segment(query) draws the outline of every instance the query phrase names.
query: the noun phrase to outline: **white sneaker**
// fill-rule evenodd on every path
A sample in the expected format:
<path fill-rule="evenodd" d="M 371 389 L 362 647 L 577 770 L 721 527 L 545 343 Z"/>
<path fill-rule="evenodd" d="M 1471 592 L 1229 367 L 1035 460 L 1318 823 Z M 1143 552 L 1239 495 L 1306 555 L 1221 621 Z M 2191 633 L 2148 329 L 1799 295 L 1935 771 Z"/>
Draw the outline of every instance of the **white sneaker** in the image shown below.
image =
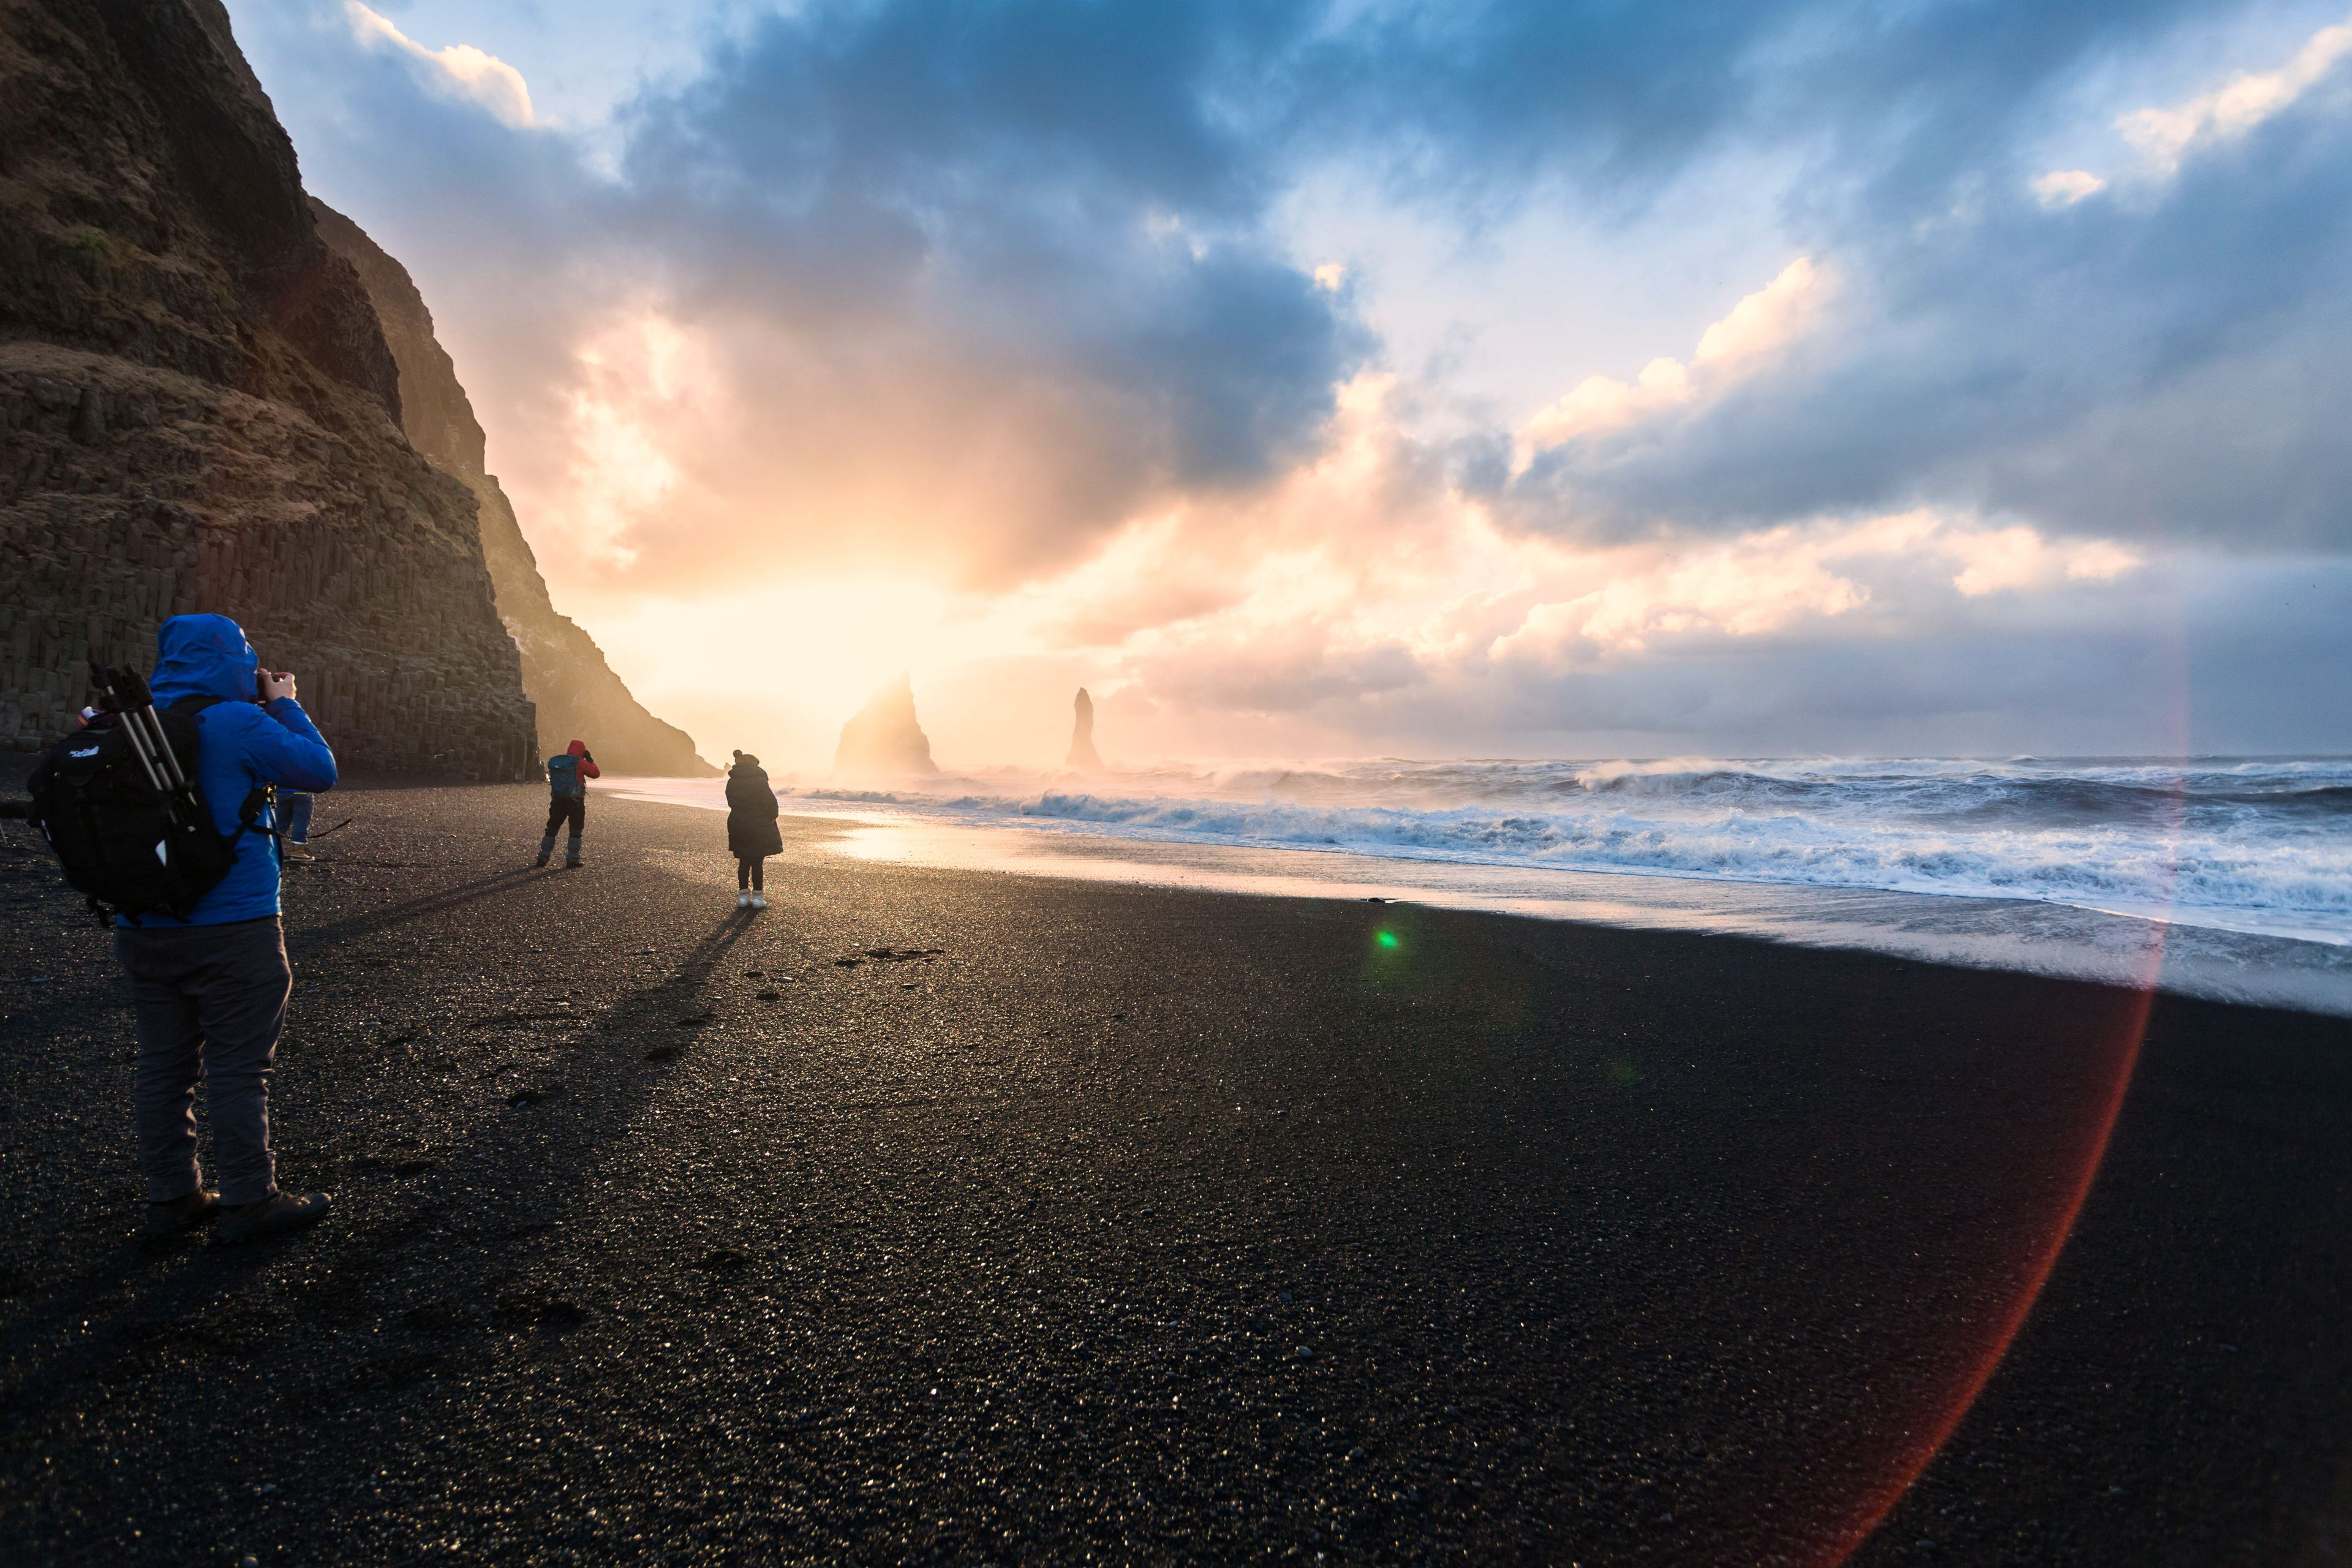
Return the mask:
<path fill-rule="evenodd" d="M 736 907 L 740 910 L 750 907 L 751 903 L 751 895 L 747 892 L 739 892 Z"/>
<path fill-rule="evenodd" d="M 763 893 L 753 893 L 751 898 L 751 907 L 755 910 L 763 910 L 768 906 Z"/>

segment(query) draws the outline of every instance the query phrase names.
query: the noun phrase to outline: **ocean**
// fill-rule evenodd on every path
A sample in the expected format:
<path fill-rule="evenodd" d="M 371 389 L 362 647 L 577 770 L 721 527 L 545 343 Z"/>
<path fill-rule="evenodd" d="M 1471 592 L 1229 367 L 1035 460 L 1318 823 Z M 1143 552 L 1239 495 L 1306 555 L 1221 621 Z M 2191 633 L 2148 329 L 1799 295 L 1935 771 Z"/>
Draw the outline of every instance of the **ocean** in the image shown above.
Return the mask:
<path fill-rule="evenodd" d="M 1284 766 L 1147 768 L 1090 774 L 992 770 L 862 789 L 790 776 L 776 781 L 786 810 L 852 817 L 849 852 L 881 858 L 1296 893 L 1388 887 L 1385 896 L 1622 923 L 1682 926 L 2168 987 L 2204 995 L 2352 1012 L 2352 758 L 2206 758 L 1538 761 L 1355 760 Z M 635 792 L 716 805 L 716 781 L 635 781 Z"/>

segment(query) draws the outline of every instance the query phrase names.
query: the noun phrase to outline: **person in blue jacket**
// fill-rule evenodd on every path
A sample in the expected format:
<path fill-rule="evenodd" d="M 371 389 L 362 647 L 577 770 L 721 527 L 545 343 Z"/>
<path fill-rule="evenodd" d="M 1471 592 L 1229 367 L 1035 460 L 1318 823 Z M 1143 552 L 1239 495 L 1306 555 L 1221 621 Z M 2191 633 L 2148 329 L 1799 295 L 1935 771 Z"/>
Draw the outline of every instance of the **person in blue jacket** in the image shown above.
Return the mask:
<path fill-rule="evenodd" d="M 237 623 L 219 615 L 186 615 L 163 621 L 151 688 L 156 707 L 191 710 L 200 738 L 194 774 L 217 830 L 235 844 L 231 869 L 181 919 L 161 913 L 119 917 L 115 946 L 130 981 L 139 1050 L 133 1090 L 134 1124 L 146 1192 L 148 1234 L 168 1237 L 213 1220 L 216 1242 L 240 1241 L 314 1223 L 328 1211 L 328 1194 L 286 1194 L 276 1184 L 268 1126 L 268 1083 L 292 985 L 280 921 L 278 856 L 267 813 L 248 830 L 240 820 L 248 795 L 269 785 L 320 792 L 336 784 L 338 768 L 330 748 L 295 698 L 294 675 L 264 670 Z M 219 1186 L 216 1194 L 203 1186 L 194 1107 L 198 1080 L 206 1082 Z"/>

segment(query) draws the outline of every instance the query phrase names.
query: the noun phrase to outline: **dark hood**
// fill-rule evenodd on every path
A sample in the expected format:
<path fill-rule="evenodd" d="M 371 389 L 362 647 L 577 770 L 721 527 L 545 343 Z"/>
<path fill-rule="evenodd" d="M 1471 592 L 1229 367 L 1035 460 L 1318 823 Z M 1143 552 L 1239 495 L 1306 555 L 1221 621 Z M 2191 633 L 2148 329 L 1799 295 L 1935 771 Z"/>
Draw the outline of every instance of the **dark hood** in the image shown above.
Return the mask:
<path fill-rule="evenodd" d="M 159 658 L 151 683 L 154 702 L 161 708 L 194 695 L 234 700 L 252 700 L 256 695 L 257 657 L 237 622 L 218 614 L 177 615 L 163 622 L 158 633 Z"/>

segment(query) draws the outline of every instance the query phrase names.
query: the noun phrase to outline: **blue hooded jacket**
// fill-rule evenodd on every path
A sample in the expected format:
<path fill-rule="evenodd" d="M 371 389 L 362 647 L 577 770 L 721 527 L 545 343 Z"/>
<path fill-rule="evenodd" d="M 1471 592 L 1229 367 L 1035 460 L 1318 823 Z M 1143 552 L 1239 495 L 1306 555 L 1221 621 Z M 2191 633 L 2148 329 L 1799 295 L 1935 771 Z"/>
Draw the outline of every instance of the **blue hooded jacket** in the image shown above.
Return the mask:
<path fill-rule="evenodd" d="M 257 658 L 236 621 L 215 614 L 171 616 L 158 629 L 159 659 L 150 684 L 159 710 L 193 695 L 223 699 L 194 715 L 202 737 L 196 778 L 217 830 L 235 838 L 235 860 L 227 875 L 197 902 L 184 924 L 210 925 L 271 917 L 279 913 L 279 870 L 275 841 L 266 835 L 240 831 L 239 812 L 250 791 L 267 783 L 315 793 L 333 787 L 338 776 L 333 754 L 303 710 L 290 698 L 256 704 Z M 181 923 L 163 914 L 123 919 L 119 923 L 166 926 Z M 260 826 L 275 826 L 266 815 Z"/>

